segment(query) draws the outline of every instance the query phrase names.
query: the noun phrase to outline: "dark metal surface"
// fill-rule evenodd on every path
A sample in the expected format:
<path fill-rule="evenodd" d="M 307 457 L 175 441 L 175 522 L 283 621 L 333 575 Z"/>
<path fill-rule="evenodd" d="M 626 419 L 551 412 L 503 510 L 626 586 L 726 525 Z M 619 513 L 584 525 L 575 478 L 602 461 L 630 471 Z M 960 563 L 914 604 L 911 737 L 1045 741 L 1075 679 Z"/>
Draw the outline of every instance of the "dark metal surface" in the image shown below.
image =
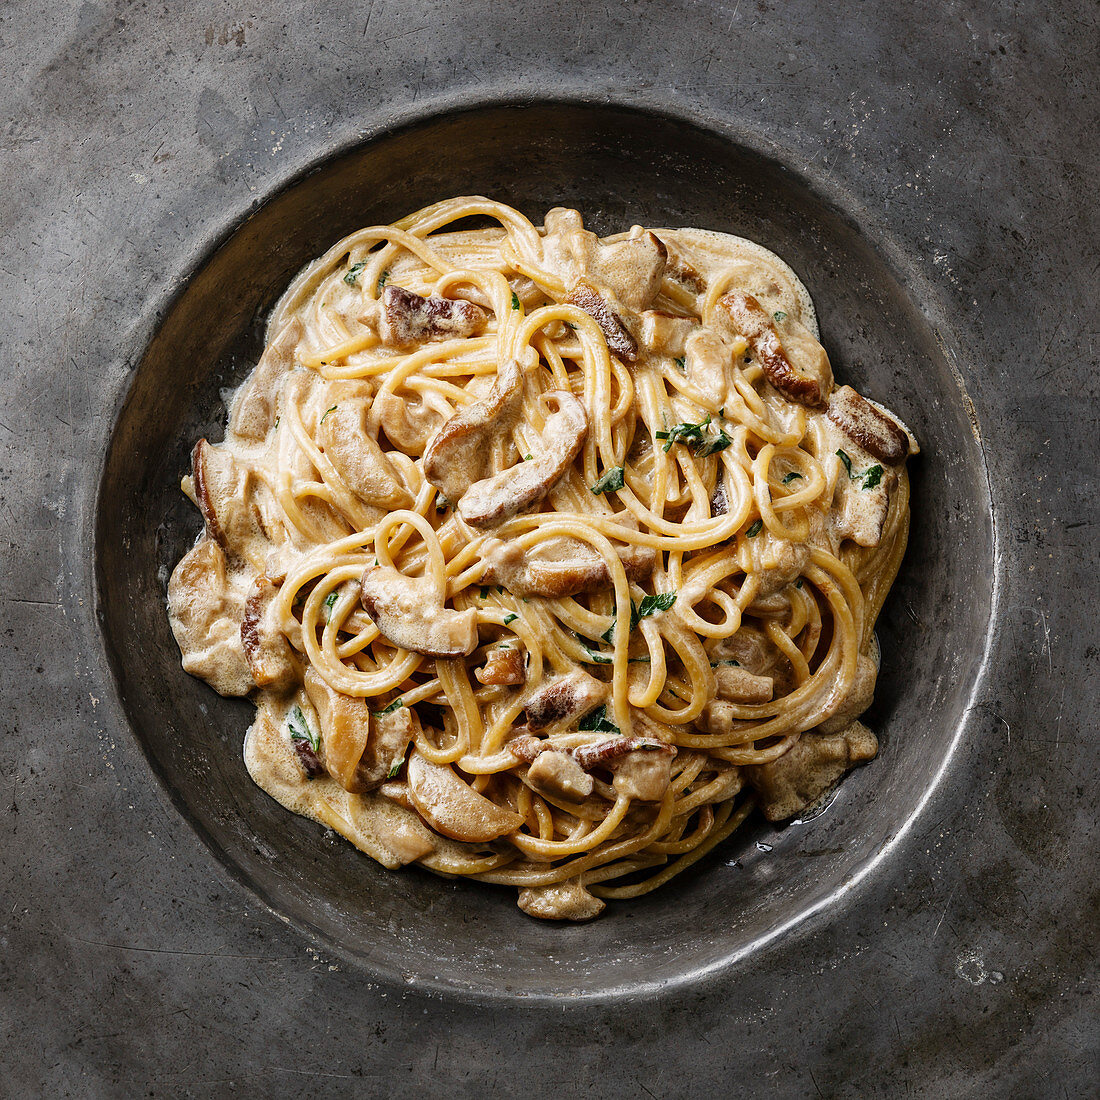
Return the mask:
<path fill-rule="evenodd" d="M 854 5 L 846 14 L 812 5 L 420 5 L 379 0 L 359 10 L 284 1 L 251 11 L 227 7 L 163 16 L 139 7 L 53 4 L 48 19 L 22 5 L 0 10 L 5 121 L 0 292 L 7 307 L 0 423 L 0 509 L 9 542 L 2 582 L 5 828 L 0 993 L 6 1035 L 2 1092 L 68 1095 L 312 1095 L 318 1092 L 603 1095 L 1094 1095 L 1100 1073 L 1095 1002 L 1096 860 L 1096 366 L 1097 24 L 1093 7 Z M 287 895 L 258 880 L 265 857 L 246 851 L 249 791 L 223 783 L 237 752 L 229 714 L 166 677 L 157 703 L 158 641 L 144 601 L 158 514 L 136 524 L 135 500 L 153 510 L 178 468 L 188 417 L 215 416 L 209 364 L 192 349 L 223 338 L 196 311 L 157 392 L 143 354 L 186 278 L 233 225 L 309 165 L 403 120 L 471 103 L 536 96 L 620 102 L 688 118 L 795 171 L 764 176 L 806 222 L 768 225 L 768 200 L 745 200 L 732 162 L 716 185 L 734 188 L 730 226 L 749 208 L 810 283 L 842 371 L 917 409 L 920 432 L 936 443 L 916 482 L 922 515 L 901 596 L 914 612 L 908 652 L 903 600 L 894 601 L 887 749 L 829 820 L 847 854 L 808 871 L 794 844 L 775 855 L 784 883 L 821 877 L 828 904 L 773 907 L 758 862 L 739 893 L 720 864 L 687 884 L 679 927 L 673 906 L 657 901 L 588 934 L 532 926 L 500 898 L 486 906 L 465 888 L 371 876 L 369 890 L 394 892 L 390 932 L 303 907 L 308 874 Z M 635 990 L 623 999 L 484 1002 L 387 982 L 399 940 L 418 978 L 448 983 L 465 948 L 479 974 L 523 972 L 528 989 Z M 674 158 L 608 183 L 613 163 L 576 192 L 608 196 L 606 217 L 703 202 Z M 105 622 L 95 616 L 95 506 L 110 435 L 129 389 L 174 421 L 143 432 L 130 402 L 99 527 L 112 548 L 101 560 Z M 274 244 L 242 296 L 261 302 L 301 257 Z M 189 816 L 244 877 L 304 928 L 283 925 L 210 856 Z M 117 693 L 103 644 L 103 626 L 143 679 Z M 873 360 L 873 347 L 918 348 L 921 378 Z M 982 446 L 969 433 L 950 362 L 972 400 Z M 976 697 L 967 695 L 989 621 L 989 665 Z M 435 186 L 437 165 L 410 168 L 409 196 Z M 222 809 L 195 809 L 206 766 Z M 799 926 L 760 946 L 768 916 Z M 988 491 L 996 523 L 996 561 L 980 505 Z M 174 738 L 186 742 L 175 777 L 162 753 Z M 548 190 L 526 183 L 520 195 L 536 214 Z M 455 915 L 466 905 L 481 935 L 459 930 Z M 345 859 L 346 850 L 323 843 L 316 863 Z M 884 315 L 850 323 L 850 312 L 878 303 Z M 174 803 L 155 780 L 142 748 L 177 796 Z"/>

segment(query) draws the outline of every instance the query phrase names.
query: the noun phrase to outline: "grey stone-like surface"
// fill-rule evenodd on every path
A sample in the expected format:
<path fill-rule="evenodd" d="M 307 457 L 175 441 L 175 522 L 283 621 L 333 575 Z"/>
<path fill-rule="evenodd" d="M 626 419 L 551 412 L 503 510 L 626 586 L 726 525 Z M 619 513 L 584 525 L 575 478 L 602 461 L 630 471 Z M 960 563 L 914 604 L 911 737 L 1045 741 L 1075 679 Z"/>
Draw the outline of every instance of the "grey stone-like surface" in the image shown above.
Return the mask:
<path fill-rule="evenodd" d="M 0 586 L 3 690 L 0 1011 L 5 1035 L 0 1094 L 86 1096 L 364 1093 L 368 1095 L 619 1095 L 1091 1096 L 1100 1080 L 1095 945 L 1097 924 L 1097 371 L 1098 10 L 1091 4 L 722 4 L 370 3 L 358 6 L 279 0 L 268 5 L 8 4 L 0 9 L 3 187 L 0 191 L 0 295 L 8 322 L 1 345 L 0 518 L 7 544 Z M 92 511 L 100 466 L 115 415 L 151 331 L 150 302 L 163 303 L 208 247 L 258 199 L 335 147 L 346 147 L 399 117 L 456 102 L 554 94 L 630 102 L 715 119 L 799 169 L 934 286 L 983 435 L 997 524 L 1000 590 L 990 665 L 972 729 L 915 825 L 882 866 L 839 904 L 701 987 L 631 1002 L 476 1006 L 375 982 L 276 919 L 223 872 L 154 781 L 114 698 L 92 605 Z"/>

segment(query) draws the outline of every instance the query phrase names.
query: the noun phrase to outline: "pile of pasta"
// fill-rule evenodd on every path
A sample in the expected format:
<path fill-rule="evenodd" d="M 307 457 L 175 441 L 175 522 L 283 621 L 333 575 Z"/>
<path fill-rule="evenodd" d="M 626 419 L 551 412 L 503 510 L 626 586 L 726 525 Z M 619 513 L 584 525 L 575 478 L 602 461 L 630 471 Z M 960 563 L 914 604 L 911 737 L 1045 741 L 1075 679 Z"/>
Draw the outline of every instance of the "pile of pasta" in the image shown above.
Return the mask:
<path fill-rule="evenodd" d="M 877 739 L 858 719 L 873 698 L 878 658 L 873 626 L 904 554 L 909 512 L 905 460 L 917 444 L 894 414 L 834 381 L 807 290 L 778 256 L 745 239 L 697 229 L 642 229 L 599 239 L 574 210 L 552 209 L 541 228 L 501 202 L 463 196 L 348 236 L 300 273 L 272 313 L 264 356 L 233 397 L 223 442 L 198 441 L 183 487 L 203 512 L 204 531 L 169 582 L 169 614 L 186 668 L 224 694 L 252 696 L 258 711 L 245 743 L 245 762 L 257 784 L 289 809 L 333 828 L 388 868 L 415 862 L 437 873 L 518 887 L 520 907 L 533 916 L 580 920 L 662 885 L 724 840 L 757 805 L 773 821 L 810 812 L 851 766 L 876 755 Z"/>

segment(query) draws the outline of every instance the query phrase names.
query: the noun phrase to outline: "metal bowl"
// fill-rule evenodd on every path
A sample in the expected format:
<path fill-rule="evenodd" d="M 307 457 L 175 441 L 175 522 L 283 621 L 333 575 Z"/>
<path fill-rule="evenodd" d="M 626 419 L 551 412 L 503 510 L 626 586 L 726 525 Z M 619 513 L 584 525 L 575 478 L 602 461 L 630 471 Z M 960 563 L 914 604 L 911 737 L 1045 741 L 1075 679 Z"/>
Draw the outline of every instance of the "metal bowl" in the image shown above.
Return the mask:
<path fill-rule="evenodd" d="M 993 606 L 993 541 L 983 453 L 959 377 L 926 317 L 926 292 L 883 242 L 767 153 L 671 116 L 616 107 L 551 102 L 468 109 L 422 119 L 330 158 L 267 199 L 188 276 L 143 356 L 117 421 L 100 487 L 96 532 L 99 610 L 114 676 L 135 737 L 183 817 L 227 868 L 277 913 L 382 977 L 484 997 L 616 996 L 689 981 L 734 962 L 859 886 L 920 811 L 961 735 L 984 660 Z M 226 414 L 221 394 L 243 378 L 260 352 L 265 314 L 296 271 L 344 234 L 362 225 L 385 222 L 454 193 L 485 193 L 517 206 L 537 221 L 553 205 L 574 205 L 601 234 L 641 224 L 708 227 L 757 239 L 787 260 L 810 287 L 837 376 L 891 407 L 912 426 L 924 450 L 912 466 L 912 531 L 908 554 L 879 626 L 883 658 L 878 694 L 868 721 L 881 734 L 880 758 L 849 776 L 823 814 L 779 829 L 755 821 L 667 888 L 634 902 L 613 904 L 595 924 L 567 926 L 534 922 L 516 909 L 513 890 L 441 879 L 416 869 L 388 872 L 322 827 L 288 813 L 251 783 L 240 750 L 252 707 L 222 698 L 183 672 L 164 611 L 167 574 L 195 537 L 200 519 L 178 489 L 191 446 L 201 434 L 220 439 Z"/>

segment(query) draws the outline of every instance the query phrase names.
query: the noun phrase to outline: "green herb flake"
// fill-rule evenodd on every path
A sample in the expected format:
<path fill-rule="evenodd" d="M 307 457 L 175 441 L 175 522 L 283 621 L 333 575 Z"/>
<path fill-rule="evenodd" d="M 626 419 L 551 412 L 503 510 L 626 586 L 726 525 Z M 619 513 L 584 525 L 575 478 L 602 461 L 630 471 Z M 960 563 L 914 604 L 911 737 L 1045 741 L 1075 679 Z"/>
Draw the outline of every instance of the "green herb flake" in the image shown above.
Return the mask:
<path fill-rule="evenodd" d="M 590 489 L 593 494 L 598 495 L 611 491 L 621 490 L 624 486 L 624 467 L 618 466 L 607 470 Z"/>
<path fill-rule="evenodd" d="M 674 591 L 644 596 L 640 604 L 636 604 L 631 599 L 631 612 L 630 631 L 634 630 L 642 619 L 649 617 L 661 611 L 667 611 L 674 605 L 677 595 Z M 600 636 L 604 642 L 612 643 L 617 618 L 613 618 L 611 626 Z"/>
<path fill-rule="evenodd" d="M 511 309 L 518 312 L 521 308 L 520 300 L 514 290 L 511 295 Z"/>
<path fill-rule="evenodd" d="M 367 266 L 367 262 L 364 261 L 356 263 L 350 267 L 343 277 L 343 281 L 348 285 L 356 285 L 357 279 L 361 271 Z"/>
<path fill-rule="evenodd" d="M 372 712 L 373 716 L 377 718 L 391 713 L 405 705 L 402 698 L 398 697 L 381 710 Z"/>
<path fill-rule="evenodd" d="M 776 311 L 773 315 L 775 322 L 781 322 L 787 319 L 788 314 L 783 311 Z"/>
<path fill-rule="evenodd" d="M 331 621 L 331 612 L 333 607 L 337 601 L 339 594 L 337 590 L 333 590 L 326 598 L 323 605 L 326 610 L 326 621 Z"/>
<path fill-rule="evenodd" d="M 503 621 L 504 625 L 509 625 L 519 617 L 514 613 L 509 613 L 504 617 Z"/>
<path fill-rule="evenodd" d="M 576 332 L 576 325 L 571 322 L 567 321 L 563 322 L 566 327 Z"/>
<path fill-rule="evenodd" d="M 684 371 L 686 370 L 686 357 L 676 357 L 674 360 L 679 370 Z"/>
<path fill-rule="evenodd" d="M 713 661 L 709 663 L 712 668 L 725 667 L 741 667 L 740 662 L 734 659 L 726 659 L 725 660 Z"/>
<path fill-rule="evenodd" d="M 387 773 L 387 779 L 394 779 L 399 773 L 401 768 L 405 762 L 408 751 L 408 746 L 407 746 L 404 753 L 398 758 Z"/>
<path fill-rule="evenodd" d="M 782 482 L 785 486 L 797 479 L 803 479 L 803 475 L 796 471 L 791 471 L 783 477 Z"/>
<path fill-rule="evenodd" d="M 746 537 L 752 538 L 758 535 L 763 528 L 763 521 L 759 517 L 748 529 L 746 532 Z"/>
<path fill-rule="evenodd" d="M 533 460 L 533 455 L 531 454 L 526 454 L 523 459 L 524 461 L 528 461 Z"/>
<path fill-rule="evenodd" d="M 392 274 L 388 271 L 383 271 L 380 276 L 377 282 L 377 291 L 380 292 L 384 287 Z"/>
<path fill-rule="evenodd" d="M 580 720 L 577 727 L 579 731 L 619 734 L 620 730 L 613 722 L 608 719 L 605 705 L 601 705 Z"/>
<path fill-rule="evenodd" d="M 289 712 L 287 719 L 287 724 L 291 740 L 297 742 L 307 742 L 315 753 L 320 752 L 320 736 L 313 732 L 299 705 L 295 704 Z"/>
<path fill-rule="evenodd" d="M 853 474 L 852 463 L 850 458 L 846 452 L 842 449 L 838 449 L 835 453 L 841 460 L 847 472 L 850 479 L 854 479 L 856 475 Z"/>
<path fill-rule="evenodd" d="M 695 449 L 695 454 L 699 457 L 706 457 L 719 452 L 731 446 L 732 440 L 723 430 L 719 430 L 718 435 L 710 439 L 701 446 Z"/>
<path fill-rule="evenodd" d="M 333 405 L 327 409 L 320 419 L 319 424 L 323 424 L 324 421 L 331 412 L 337 409 L 338 405 Z"/>
<path fill-rule="evenodd" d="M 485 586 L 481 586 L 479 595 L 479 599 L 484 600 L 488 598 L 491 592 L 490 588 Z"/>
<path fill-rule="evenodd" d="M 881 465 L 876 464 L 867 469 L 862 476 L 862 489 L 865 490 L 875 488 L 880 484 L 884 471 Z"/>
<path fill-rule="evenodd" d="M 795 585 L 797 589 L 803 589 L 803 580 L 801 577 L 796 580 Z"/>

